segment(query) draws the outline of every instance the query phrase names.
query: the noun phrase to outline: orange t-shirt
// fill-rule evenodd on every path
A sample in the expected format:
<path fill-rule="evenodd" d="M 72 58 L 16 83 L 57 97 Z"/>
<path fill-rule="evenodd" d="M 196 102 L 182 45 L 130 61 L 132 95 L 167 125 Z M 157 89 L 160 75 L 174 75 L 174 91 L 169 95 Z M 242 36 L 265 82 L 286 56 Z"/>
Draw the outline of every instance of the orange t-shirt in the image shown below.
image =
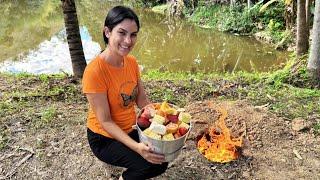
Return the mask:
<path fill-rule="evenodd" d="M 137 82 L 140 77 L 138 65 L 134 57 L 129 55 L 124 58 L 124 63 L 123 67 L 114 67 L 109 64 L 104 60 L 98 56 L 89 63 L 86 68 L 84 73 L 82 82 L 83 84 L 83 93 L 106 93 L 110 109 L 111 118 L 121 129 L 127 133 L 132 132 L 132 125 L 135 125 L 136 115 L 134 106 L 138 91 Z M 99 134 L 112 138 L 112 136 L 103 129 L 96 116 L 92 108 L 90 106 L 87 121 L 87 127 L 92 131 Z"/>

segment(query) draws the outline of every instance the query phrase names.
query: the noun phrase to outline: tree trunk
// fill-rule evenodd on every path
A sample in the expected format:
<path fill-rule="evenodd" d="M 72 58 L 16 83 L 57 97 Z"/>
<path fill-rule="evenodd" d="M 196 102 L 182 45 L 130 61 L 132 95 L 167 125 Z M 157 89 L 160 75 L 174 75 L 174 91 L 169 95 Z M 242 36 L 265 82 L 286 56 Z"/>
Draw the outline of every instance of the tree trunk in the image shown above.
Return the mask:
<path fill-rule="evenodd" d="M 81 40 L 78 21 L 75 3 L 74 0 L 61 0 L 62 4 L 62 9 L 63 9 L 65 25 L 67 37 L 67 42 L 68 42 L 71 59 L 74 76 L 77 78 L 81 78 L 83 74 L 84 70 L 86 66 L 86 62 L 83 50 L 82 42 Z"/>
<path fill-rule="evenodd" d="M 307 38 L 309 42 L 310 28 L 309 30 L 310 24 L 310 14 L 311 0 L 306 0 L 306 18 L 307 32 Z"/>
<path fill-rule="evenodd" d="M 247 8 L 250 9 L 252 5 L 252 4 L 251 0 L 247 0 Z"/>
<path fill-rule="evenodd" d="M 320 78 L 320 0 L 316 0 L 315 3 L 315 8 L 314 15 L 315 13 L 314 19 L 312 33 L 312 41 L 309 59 L 308 58 L 308 63 L 307 68 L 309 72 L 313 77 L 314 80 L 319 80 Z"/>
<path fill-rule="evenodd" d="M 296 44 L 297 50 L 297 55 L 298 57 L 302 55 L 307 53 L 308 49 L 307 29 L 306 20 L 306 7 L 305 0 L 298 0 L 297 11 L 297 40 Z"/>
<path fill-rule="evenodd" d="M 230 0 L 230 6 L 231 8 L 235 7 L 236 3 L 236 0 Z"/>
<path fill-rule="evenodd" d="M 295 4 L 297 4 L 295 0 L 294 0 L 290 2 L 290 4 L 285 3 L 285 10 L 284 14 L 285 18 L 286 30 L 291 30 L 294 26 L 296 18 L 296 14 L 297 10 L 296 11 L 297 5 Z"/>

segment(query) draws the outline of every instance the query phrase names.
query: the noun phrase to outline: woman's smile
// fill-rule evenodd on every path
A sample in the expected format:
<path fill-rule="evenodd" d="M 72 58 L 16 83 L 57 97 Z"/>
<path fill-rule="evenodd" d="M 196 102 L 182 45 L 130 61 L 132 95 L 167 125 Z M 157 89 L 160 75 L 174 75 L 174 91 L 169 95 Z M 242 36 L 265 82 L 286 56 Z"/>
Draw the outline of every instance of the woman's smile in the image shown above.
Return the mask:
<path fill-rule="evenodd" d="M 120 45 L 119 46 L 122 51 L 129 51 L 128 54 L 130 52 L 131 48 L 130 50 L 130 46 Z"/>
<path fill-rule="evenodd" d="M 124 56 L 128 55 L 134 46 L 136 42 L 137 38 L 138 29 L 137 25 L 135 21 L 128 19 L 123 20 L 123 21 L 113 28 L 111 32 L 108 32 L 109 38 L 109 43 L 108 48 L 110 48 L 113 52 L 117 54 L 117 55 Z"/>

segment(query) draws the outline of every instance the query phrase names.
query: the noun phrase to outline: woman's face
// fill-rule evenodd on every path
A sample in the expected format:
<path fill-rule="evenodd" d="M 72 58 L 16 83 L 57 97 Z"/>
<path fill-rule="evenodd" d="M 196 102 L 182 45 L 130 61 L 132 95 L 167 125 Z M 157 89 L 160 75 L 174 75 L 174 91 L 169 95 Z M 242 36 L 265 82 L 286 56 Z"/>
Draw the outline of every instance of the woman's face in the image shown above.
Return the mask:
<path fill-rule="evenodd" d="M 129 53 L 133 48 L 136 42 L 137 38 L 138 29 L 137 25 L 135 21 L 130 19 L 124 19 L 121 23 L 117 24 L 111 31 L 106 27 L 105 31 L 105 35 L 107 36 L 109 40 L 108 47 L 112 53 L 115 53 L 116 55 L 125 56 L 129 54 Z"/>

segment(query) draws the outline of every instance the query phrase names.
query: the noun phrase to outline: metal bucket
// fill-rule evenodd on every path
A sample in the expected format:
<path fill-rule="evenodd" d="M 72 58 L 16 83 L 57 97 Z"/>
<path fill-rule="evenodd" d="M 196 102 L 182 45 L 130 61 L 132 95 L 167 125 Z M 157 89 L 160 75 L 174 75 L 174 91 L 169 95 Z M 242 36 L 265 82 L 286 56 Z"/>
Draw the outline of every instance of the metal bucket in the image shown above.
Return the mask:
<path fill-rule="evenodd" d="M 137 119 L 136 122 L 135 129 L 137 129 L 140 141 L 140 142 L 144 142 L 146 144 L 151 145 L 152 148 L 154 152 L 165 155 L 165 161 L 170 162 L 168 161 L 172 161 L 176 158 L 177 158 L 180 153 L 191 130 L 192 126 L 191 122 L 187 133 L 177 139 L 170 141 L 163 141 L 155 139 L 153 139 L 144 135 L 141 130 L 137 123 Z M 140 116 L 141 110 L 138 114 L 138 118 Z"/>
<path fill-rule="evenodd" d="M 154 152 L 165 155 L 165 161 L 167 162 L 172 161 L 176 158 L 177 158 L 180 153 L 181 153 L 182 147 L 183 147 L 191 129 L 191 124 L 188 131 L 185 135 L 184 135 L 180 137 L 177 139 L 170 141 L 164 141 L 153 139 L 144 135 L 138 125 L 136 123 L 136 129 L 137 129 L 140 141 L 140 142 L 144 142 L 146 144 L 151 145 L 152 148 Z"/>

